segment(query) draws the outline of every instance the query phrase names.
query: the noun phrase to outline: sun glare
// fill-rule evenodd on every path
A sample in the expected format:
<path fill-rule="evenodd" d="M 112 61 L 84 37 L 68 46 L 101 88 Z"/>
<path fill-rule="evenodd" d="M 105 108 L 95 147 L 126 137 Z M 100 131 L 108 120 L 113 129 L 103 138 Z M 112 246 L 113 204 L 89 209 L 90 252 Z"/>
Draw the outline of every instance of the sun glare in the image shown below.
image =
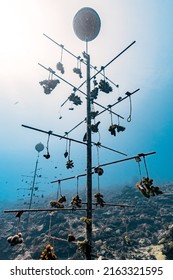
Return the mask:
<path fill-rule="evenodd" d="M 0 16 L 0 20 L 1 48 L 1 53 L 2 59 L 9 59 L 13 56 L 19 54 L 23 51 L 26 35 L 25 36 L 26 28 L 25 16 L 22 12 L 21 8 L 18 1 L 3 1 L 3 3 L 1 7 Z"/>

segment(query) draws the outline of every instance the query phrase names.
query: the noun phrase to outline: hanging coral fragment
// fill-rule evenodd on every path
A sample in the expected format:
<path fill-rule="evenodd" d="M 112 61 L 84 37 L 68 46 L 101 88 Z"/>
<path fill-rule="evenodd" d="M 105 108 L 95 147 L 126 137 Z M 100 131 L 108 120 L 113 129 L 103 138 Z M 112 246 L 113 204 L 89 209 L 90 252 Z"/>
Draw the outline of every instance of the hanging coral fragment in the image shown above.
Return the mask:
<path fill-rule="evenodd" d="M 66 202 L 66 197 L 63 195 L 62 194 L 58 201 L 59 203 L 63 203 Z"/>
<path fill-rule="evenodd" d="M 97 99 L 98 95 L 99 89 L 100 88 L 96 87 L 90 92 L 91 99 L 94 100 L 92 99 Z"/>
<path fill-rule="evenodd" d="M 111 92 L 112 92 L 112 88 L 109 83 L 105 80 L 103 80 L 101 79 L 99 83 L 99 87 L 100 91 L 104 92 L 108 94 Z"/>
<path fill-rule="evenodd" d="M 91 111 L 91 119 L 95 119 L 96 117 L 99 113 L 99 111 Z"/>
<path fill-rule="evenodd" d="M 73 160 L 70 159 L 71 144 L 71 140 L 69 140 L 69 149 L 68 153 L 67 150 L 65 151 L 69 154 L 67 155 L 68 157 L 68 159 L 66 163 L 66 168 L 68 169 L 72 169 L 74 167 L 74 163 Z"/>
<path fill-rule="evenodd" d="M 95 124 L 91 124 L 91 130 L 94 134 L 95 133 L 99 132 L 98 125 L 99 127 L 100 121 L 99 121 Z M 83 140 L 84 142 L 87 141 L 87 132 L 86 132 L 83 137 Z"/>
<path fill-rule="evenodd" d="M 158 186 L 153 186 L 153 179 L 149 178 L 149 175 L 146 161 L 145 156 L 145 155 L 141 153 L 135 159 L 138 165 L 140 178 L 140 182 L 136 183 L 136 186 L 139 190 L 145 197 L 150 198 L 152 196 L 163 194 L 163 193 L 159 188 Z M 140 165 L 141 161 L 140 157 L 143 157 L 144 164 L 146 172 L 146 177 L 143 177 L 142 179 L 141 167 Z"/>
<path fill-rule="evenodd" d="M 50 244 L 48 244 L 42 253 L 40 257 L 41 260 L 56 260 L 57 259 L 56 255 L 52 252 L 53 248 Z"/>
<path fill-rule="evenodd" d="M 49 151 L 47 154 L 43 155 L 46 159 L 49 159 L 50 157 Z"/>
<path fill-rule="evenodd" d="M 105 69 L 102 65 L 101 69 L 103 70 L 104 79 L 101 79 L 99 83 L 99 87 L 100 91 L 104 92 L 108 94 L 108 93 L 112 92 L 113 89 L 112 88 L 108 82 L 105 80 L 107 79 L 105 75 Z"/>
<path fill-rule="evenodd" d="M 96 76 L 94 76 L 93 83 L 95 87 L 96 85 L 97 87 L 98 83 L 96 79 Z"/>
<path fill-rule="evenodd" d="M 99 207 L 103 207 L 105 202 L 103 199 L 103 195 L 99 192 L 97 192 L 94 196 L 96 199 L 96 206 L 99 205 L 101 206 Z"/>
<path fill-rule="evenodd" d="M 90 112 L 91 119 L 95 120 L 96 117 L 99 113 L 99 111 L 95 111 L 94 104 L 93 102 L 91 105 L 91 114 Z"/>
<path fill-rule="evenodd" d="M 57 200 L 50 201 L 50 206 L 56 208 L 64 208 L 64 202 L 66 202 L 66 198 L 65 196 L 61 194 L 61 181 L 58 181 L 58 187 L 57 196 Z M 59 196 L 59 200 L 58 198 Z"/>
<path fill-rule="evenodd" d="M 82 201 L 79 196 L 78 193 L 76 196 L 72 198 L 71 204 L 73 207 L 74 209 L 76 207 L 81 208 L 82 206 Z"/>
<path fill-rule="evenodd" d="M 117 132 L 120 133 L 118 132 L 123 132 L 125 129 L 125 127 L 118 125 L 117 126 Z"/>
<path fill-rule="evenodd" d="M 54 80 L 53 78 L 53 74 L 55 73 L 50 67 L 49 69 L 49 75 L 47 80 L 44 80 L 38 83 L 42 86 L 43 86 L 44 92 L 46 94 L 50 94 L 52 91 L 57 85 L 58 84 L 61 82 L 57 79 Z"/>
<path fill-rule="evenodd" d="M 60 63 L 59 61 L 56 65 L 56 69 L 62 73 L 60 74 L 64 74 L 65 73 L 63 64 L 62 63 L 63 51 L 64 47 L 65 46 L 61 45 L 61 54 Z"/>
<path fill-rule="evenodd" d="M 75 95 L 75 93 L 70 93 L 72 94 L 68 97 L 69 101 L 72 101 L 74 105 L 76 105 L 77 106 L 82 104 L 82 101 L 79 96 Z"/>
<path fill-rule="evenodd" d="M 116 127 L 118 127 L 114 124 L 110 125 L 110 126 L 108 130 L 111 134 L 111 135 L 116 136 Z"/>
<path fill-rule="evenodd" d="M 111 134 L 111 135 L 116 136 L 116 130 L 119 134 L 119 132 L 123 132 L 125 129 L 125 127 L 115 124 L 114 124 L 110 125 L 110 126 L 108 130 Z"/>
<path fill-rule="evenodd" d="M 62 195 L 61 194 L 59 199 L 54 201 L 50 201 L 50 206 L 56 208 L 64 208 L 64 202 L 66 202 L 66 197 Z M 59 188 L 60 190 L 60 185 Z"/>
<path fill-rule="evenodd" d="M 73 160 L 68 160 L 66 164 L 66 168 L 68 169 L 72 169 L 74 167 L 74 163 Z"/>
<path fill-rule="evenodd" d="M 49 159 L 50 158 L 49 149 L 49 144 L 50 136 L 52 133 L 52 131 L 49 131 L 48 133 L 47 146 L 46 147 L 47 153 L 43 155 L 46 159 Z"/>
<path fill-rule="evenodd" d="M 77 67 L 73 68 L 73 72 L 79 75 L 80 78 L 83 78 L 82 73 L 80 68 L 75 68 Z"/>
<path fill-rule="evenodd" d="M 149 177 L 144 177 L 140 183 L 138 182 L 136 185 L 136 186 L 139 190 L 145 197 L 150 198 L 152 196 L 163 194 L 163 193 L 158 186 L 153 186 L 153 179 L 147 178 Z"/>
<path fill-rule="evenodd" d="M 66 140 L 66 149 L 64 153 L 64 157 L 67 158 L 69 154 L 67 150 L 68 142 L 68 140 Z M 68 133 L 64 133 L 67 135 L 68 137 Z"/>
<path fill-rule="evenodd" d="M 63 64 L 60 62 L 59 61 L 56 65 L 56 69 L 60 71 L 62 75 L 63 74 L 65 73 Z"/>
<path fill-rule="evenodd" d="M 64 204 L 59 202 L 60 201 L 50 201 L 50 206 L 53 208 L 64 208 Z"/>
<path fill-rule="evenodd" d="M 69 234 L 68 237 L 67 241 L 70 242 L 72 242 L 76 240 L 74 235 L 73 234 Z"/>
<path fill-rule="evenodd" d="M 88 246 L 91 247 L 89 244 L 88 240 L 86 239 L 82 241 L 78 241 L 77 244 L 78 248 L 80 252 L 86 254 Z"/>
<path fill-rule="evenodd" d="M 96 124 L 92 124 L 91 127 L 91 131 L 95 133 L 97 133 L 99 131 L 98 127 L 100 123 L 100 122 L 99 120 Z"/>
<path fill-rule="evenodd" d="M 67 158 L 68 154 L 67 150 L 66 152 L 65 150 L 64 157 Z"/>
<path fill-rule="evenodd" d="M 113 124 L 113 117 L 111 109 L 112 106 L 110 105 L 108 105 L 108 108 L 110 108 L 111 124 L 108 130 L 111 134 L 111 135 L 116 136 L 116 132 L 120 133 L 118 132 L 123 132 L 125 129 L 125 127 L 119 125 L 119 115 L 118 118 L 118 124 Z"/>
<path fill-rule="evenodd" d="M 47 79 L 49 80 L 44 80 L 40 82 L 39 82 L 42 87 L 43 85 L 44 93 L 46 94 L 50 94 L 52 91 L 60 82 L 58 79 L 54 80 L 51 80 Z"/>
<path fill-rule="evenodd" d="M 22 234 L 21 233 L 17 233 L 16 235 L 8 237 L 7 240 L 10 244 L 11 246 L 15 246 L 15 245 L 23 243 L 23 242 Z"/>
<path fill-rule="evenodd" d="M 94 168 L 94 172 L 98 174 L 99 176 L 103 175 L 104 171 L 101 167 L 98 166 Z"/>
<path fill-rule="evenodd" d="M 81 68 L 81 61 L 80 57 L 81 56 L 77 57 L 77 67 L 73 68 L 73 72 L 78 75 L 79 75 L 80 78 L 83 78 Z M 80 66 L 79 64 L 80 62 Z"/>
<path fill-rule="evenodd" d="M 84 222 L 88 225 L 90 225 L 92 221 L 92 219 L 85 217 L 81 217 L 80 220 Z"/>

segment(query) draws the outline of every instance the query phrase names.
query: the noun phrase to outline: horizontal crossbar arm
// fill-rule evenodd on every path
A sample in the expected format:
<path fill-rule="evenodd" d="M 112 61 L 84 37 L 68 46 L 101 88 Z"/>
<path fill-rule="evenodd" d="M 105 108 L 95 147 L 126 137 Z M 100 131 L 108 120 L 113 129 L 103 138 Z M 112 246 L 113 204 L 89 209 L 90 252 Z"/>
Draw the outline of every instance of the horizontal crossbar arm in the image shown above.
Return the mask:
<path fill-rule="evenodd" d="M 74 208 L 76 209 L 72 208 L 44 208 L 46 209 L 42 208 L 44 209 L 20 209 L 8 210 L 4 210 L 4 213 L 21 213 L 21 214 L 25 212 L 51 212 L 62 211 L 60 210 L 65 211 L 76 211 L 78 210 L 85 211 L 88 209 L 82 208 Z"/>
<path fill-rule="evenodd" d="M 34 130 L 40 132 L 48 134 L 54 136 L 64 139 L 75 142 L 80 144 L 87 145 L 87 143 L 71 138 L 64 136 L 56 134 L 51 131 L 47 131 L 32 127 L 31 127 L 27 125 L 22 124 L 21 126 L 26 128 Z"/>
<path fill-rule="evenodd" d="M 69 82 L 68 81 L 64 79 L 60 76 L 55 73 L 55 71 L 50 68 L 48 68 L 43 65 L 39 63 L 37 64 L 40 66 L 51 73 L 57 77 L 61 80 L 68 84 L 69 85 L 73 88 L 74 92 L 78 91 L 82 93 L 85 96 L 87 96 L 87 94 L 81 90 L 80 91 L 80 87 L 78 88 L 77 88 Z M 93 103 L 106 110 L 110 111 L 110 108 L 107 108 L 100 104 L 94 101 L 93 102 Z M 120 118 L 124 119 L 125 118 L 116 113 L 112 111 L 111 112 L 111 113 L 119 117 Z M 67 97 L 67 99 L 61 106 L 61 107 L 69 100 Z"/>
<path fill-rule="evenodd" d="M 75 58 L 78 59 L 78 60 L 86 65 L 86 63 L 83 59 L 82 60 L 80 56 L 77 56 L 70 51 L 63 46 L 65 45 L 60 44 L 54 40 L 44 33 L 42 34 L 49 39 L 51 41 L 60 47 L 65 51 Z M 100 73 L 100 74 L 114 85 L 117 87 L 118 85 L 116 84 L 107 77 L 102 73 Z M 98 71 L 97 67 L 95 67 L 90 64 L 90 67 L 96 71 L 98 72 Z M 86 83 L 86 82 L 87 81 L 83 82 Z"/>
<path fill-rule="evenodd" d="M 124 207 L 134 207 L 136 206 L 126 204 L 122 204 L 108 203 L 103 203 L 104 206 L 111 206 Z M 91 204 L 96 206 L 99 204 L 97 203 L 93 203 Z M 81 203 L 85 205 L 86 204 L 88 203 Z"/>
<path fill-rule="evenodd" d="M 137 157 L 140 158 L 138 157 L 143 157 L 155 154 L 157 152 L 150 152 L 148 153 L 141 153 L 135 156 L 119 160 L 115 161 L 102 164 L 99 164 L 99 167 L 107 166 L 108 165 L 115 164 L 126 161 L 136 159 Z M 51 182 L 52 183 L 54 183 L 63 181 L 73 179 L 80 177 L 86 176 L 86 172 L 85 174 L 81 174 L 74 176 L 69 177 L 61 179 L 58 179 Z M 96 168 L 94 167 L 96 166 L 92 167 L 92 169 Z M 95 172 L 92 172 L 92 174 L 95 174 Z"/>
<path fill-rule="evenodd" d="M 134 159 L 138 157 L 142 157 L 145 156 L 143 157 L 155 154 L 157 152 L 149 152 L 151 153 L 142 154 L 144 153 L 140 154 L 139 154 L 135 156 L 127 158 L 120 160 L 115 161 L 106 163 L 104 164 L 100 164 L 99 167 L 101 167 L 109 165 L 118 163 Z M 92 169 L 94 168 L 96 167 L 92 167 Z"/>

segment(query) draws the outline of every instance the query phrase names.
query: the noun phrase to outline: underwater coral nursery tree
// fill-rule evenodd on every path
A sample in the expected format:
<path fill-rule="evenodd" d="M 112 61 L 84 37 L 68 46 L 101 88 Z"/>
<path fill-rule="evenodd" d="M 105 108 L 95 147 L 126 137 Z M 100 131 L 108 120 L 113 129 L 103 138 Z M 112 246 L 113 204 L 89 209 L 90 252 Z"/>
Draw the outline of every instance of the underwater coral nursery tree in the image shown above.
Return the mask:
<path fill-rule="evenodd" d="M 100 121 L 95 122 L 95 119 L 101 114 L 105 112 L 109 112 L 111 116 L 111 124 L 108 130 L 112 136 L 116 136 L 120 132 L 126 131 L 124 127 L 119 124 L 119 119 L 123 117 L 111 110 L 113 107 L 128 98 L 130 102 L 130 113 L 127 121 L 131 122 L 132 104 L 131 96 L 140 90 L 138 89 L 131 93 L 127 91 L 124 97 L 119 97 L 117 101 L 113 104 L 105 107 L 96 101 L 100 92 L 108 94 L 114 90 L 110 83 L 117 88 L 120 87 L 105 76 L 105 70 L 106 68 L 132 46 L 135 42 L 133 42 L 117 55 L 109 62 L 99 70 L 91 65 L 90 60 L 90 56 L 88 52 L 88 43 L 96 38 L 100 30 L 101 22 L 97 12 L 90 8 L 83 8 L 74 16 L 73 25 L 75 33 L 79 39 L 85 42 L 86 49 L 83 53 L 83 58 L 74 55 L 61 44 L 59 44 L 45 34 L 46 37 L 61 48 L 61 56 L 60 60 L 56 65 L 56 70 L 63 75 L 65 70 L 62 59 L 63 52 L 65 51 L 77 59 L 77 67 L 73 68 L 73 72 L 78 75 L 81 80 L 83 77 L 81 64 L 85 64 L 86 68 L 86 79 L 78 88 L 60 76 L 53 70 L 49 66 L 48 68 L 39 63 L 40 66 L 49 72 L 49 76 L 47 80 L 40 81 L 40 84 L 43 88 L 45 94 L 48 95 L 63 81 L 72 87 L 73 91 L 62 105 L 69 101 L 76 106 L 80 106 L 83 102 L 80 96 L 77 95 L 78 92 L 86 97 L 86 118 L 64 135 L 55 134 L 51 131 L 47 131 L 25 125 L 22 126 L 48 135 L 47 148 L 47 152 L 44 156 L 46 160 L 50 158 L 49 149 L 49 138 L 53 136 L 66 140 L 69 145 L 66 149 L 63 157 L 67 158 L 66 169 L 73 169 L 74 163 L 70 156 L 70 152 L 71 142 L 75 142 L 82 145 L 86 146 L 86 173 L 66 178 L 53 181 L 51 183 L 58 183 L 58 192 L 57 199 L 50 201 L 50 208 L 42 209 L 31 209 L 5 210 L 6 213 L 13 212 L 17 212 L 16 218 L 22 215 L 25 212 L 32 212 L 45 211 L 50 212 L 63 210 L 68 211 L 77 210 L 86 212 L 86 215 L 80 219 L 85 223 L 86 229 L 86 238 L 82 241 L 76 241 L 74 236 L 70 234 L 65 241 L 75 243 L 79 248 L 80 252 L 85 254 L 87 260 L 92 259 L 93 255 L 92 249 L 93 245 L 92 238 L 92 218 L 93 206 L 105 207 L 103 205 L 123 207 L 130 207 L 129 205 L 123 204 L 110 204 L 105 202 L 98 183 L 98 190 L 94 197 L 96 201 L 92 201 L 92 178 L 93 174 L 97 174 L 99 183 L 99 177 L 103 175 L 104 171 L 101 167 L 121 162 L 135 159 L 139 166 L 142 157 L 146 167 L 145 157 L 156 152 L 152 152 L 145 154 L 142 153 L 135 156 L 112 162 L 101 164 L 98 161 L 98 166 L 92 166 L 92 146 L 96 146 L 97 149 L 102 148 L 127 156 L 126 154 L 109 147 L 103 145 L 99 142 L 92 142 L 92 133 L 98 133 Z M 76 195 L 71 202 L 71 207 L 65 208 L 66 197 L 62 195 L 60 185 L 63 180 L 69 180 L 77 178 L 86 177 L 86 202 L 83 202 L 79 196 L 78 189 Z M 146 197 L 162 194 L 158 187 L 153 187 L 153 181 L 147 174 L 146 178 L 141 178 L 141 182 L 136 185 L 139 191 Z M 75 139 L 69 137 L 70 132 L 77 128 L 82 122 L 86 122 L 86 132 L 82 141 Z M 55 259 L 56 255 L 52 251 L 52 247 L 49 243 L 41 254 L 41 259 Z M 118 125 L 113 122 L 112 115 L 118 116 Z M 95 104 L 103 110 L 99 112 L 92 109 Z M 98 84 L 97 80 L 98 74 L 103 77 Z M 81 91 L 81 87 L 86 84 L 86 92 Z M 94 68 L 95 74 L 91 76 L 90 70 Z M 93 81 L 94 89 L 91 90 L 91 81 Z M 49 236 L 49 238 L 59 239 L 58 238 Z M 73 110 L 73 107 L 69 109 Z"/>

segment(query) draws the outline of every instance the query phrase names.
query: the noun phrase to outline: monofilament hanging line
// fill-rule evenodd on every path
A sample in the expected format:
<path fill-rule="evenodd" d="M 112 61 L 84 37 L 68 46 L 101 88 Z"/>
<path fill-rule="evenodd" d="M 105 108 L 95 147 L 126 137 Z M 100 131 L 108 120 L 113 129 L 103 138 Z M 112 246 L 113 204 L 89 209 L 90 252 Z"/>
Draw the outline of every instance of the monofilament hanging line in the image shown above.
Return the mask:
<path fill-rule="evenodd" d="M 67 148 L 68 150 L 68 139 L 66 139 L 66 148 L 64 156 L 67 157 L 69 153 L 68 154 Z M 66 131 L 65 135 L 68 137 L 68 133 Z"/>
<path fill-rule="evenodd" d="M 142 175 L 140 163 L 141 161 L 140 157 L 137 156 L 135 159 L 138 165 L 139 174 L 139 178 L 141 182 L 142 180 Z"/>
<path fill-rule="evenodd" d="M 112 111 L 110 109 L 109 114 L 110 112 L 111 121 L 111 125 L 113 125 L 113 120 Z M 119 119 L 119 116 L 118 117 Z"/>
<path fill-rule="evenodd" d="M 53 211 L 49 213 L 50 217 L 49 222 L 49 226 L 48 233 L 49 243 L 51 240 L 51 236 L 52 222 L 52 217 L 54 213 L 53 212 Z M 53 250 L 54 248 L 54 238 L 52 242 L 53 242 Z"/>
<path fill-rule="evenodd" d="M 99 174 L 97 174 L 97 178 L 98 186 L 98 191 L 100 194 L 100 178 Z"/>
<path fill-rule="evenodd" d="M 20 219 L 21 215 L 18 217 L 16 229 L 16 233 L 18 234 L 19 232 L 18 227 L 19 229 Z"/>
<path fill-rule="evenodd" d="M 49 155 L 49 146 L 50 136 L 52 133 L 52 131 L 49 131 L 48 133 L 47 146 L 46 144 L 47 155 Z"/>
<path fill-rule="evenodd" d="M 52 81 L 53 79 L 54 72 L 49 70 L 48 68 L 49 73 L 48 80 Z"/>
<path fill-rule="evenodd" d="M 70 160 L 70 156 L 71 148 L 71 140 L 69 140 L 69 145 L 68 156 L 68 160 Z"/>
<path fill-rule="evenodd" d="M 51 80 L 53 75 L 52 72 L 49 71 L 48 80 Z"/>
<path fill-rule="evenodd" d="M 64 47 L 65 46 L 61 45 L 61 54 L 60 61 L 62 64 L 62 60 Z"/>
<path fill-rule="evenodd" d="M 131 94 L 128 95 L 129 97 L 130 108 L 129 117 L 127 118 L 127 122 L 131 122 L 132 112 L 132 105 Z"/>
<path fill-rule="evenodd" d="M 79 68 L 81 72 L 81 60 L 80 57 L 77 57 L 77 68 Z"/>
<path fill-rule="evenodd" d="M 78 196 L 79 184 L 79 176 L 76 176 L 77 180 L 77 194 Z"/>
<path fill-rule="evenodd" d="M 104 80 L 105 81 L 106 80 L 105 73 L 105 69 L 103 65 L 101 68 L 103 72 Z"/>
<path fill-rule="evenodd" d="M 49 149 L 49 145 L 50 135 L 52 133 L 49 133 L 48 136 L 46 150 L 47 148 L 47 153 Z"/>
<path fill-rule="evenodd" d="M 98 145 L 96 146 L 97 150 L 97 155 L 98 167 L 100 164 L 100 159 L 99 150 L 99 146 Z"/>
<path fill-rule="evenodd" d="M 57 195 L 57 201 L 58 199 L 62 194 L 61 193 L 61 180 L 58 180 L 58 184 Z"/>
<path fill-rule="evenodd" d="M 147 179 L 148 177 L 149 179 L 149 175 L 147 166 L 145 156 L 143 156 L 144 164 L 146 172 Z"/>

